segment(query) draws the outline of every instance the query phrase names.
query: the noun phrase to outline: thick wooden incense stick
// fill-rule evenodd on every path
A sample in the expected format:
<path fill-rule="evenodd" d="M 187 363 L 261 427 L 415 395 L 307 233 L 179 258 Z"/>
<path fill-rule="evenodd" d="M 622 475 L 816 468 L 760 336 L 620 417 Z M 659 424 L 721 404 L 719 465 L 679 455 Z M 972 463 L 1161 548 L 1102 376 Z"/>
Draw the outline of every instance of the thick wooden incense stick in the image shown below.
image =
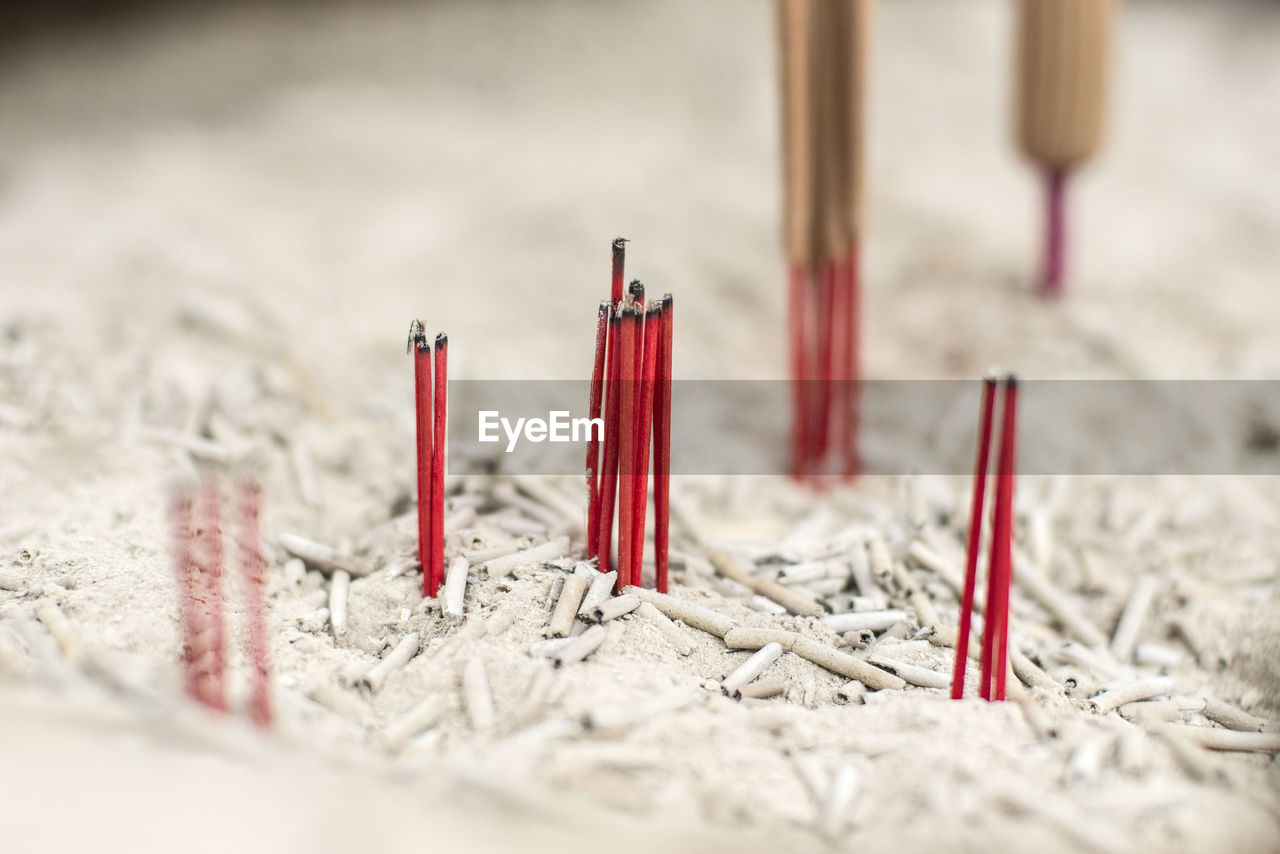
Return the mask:
<path fill-rule="evenodd" d="M 974 600 L 991 438 L 996 381 L 994 377 L 984 379 L 981 403 L 971 508 L 966 553 L 965 574 L 951 687 L 951 698 L 958 699 L 963 698 Z"/>
<path fill-rule="evenodd" d="M 586 476 L 588 496 L 587 541 L 587 558 L 597 556 L 598 542 L 595 533 L 599 528 L 601 478 L 600 473 L 600 442 L 594 430 L 588 436 L 586 459 Z M 598 309 L 593 366 L 589 395 L 588 417 L 593 420 L 601 418 L 610 306 L 609 302 L 602 300 Z"/>
<path fill-rule="evenodd" d="M 421 321 L 415 319 L 410 326 L 408 348 L 414 359 L 415 405 L 415 429 L 417 464 L 418 557 L 422 575 L 423 595 L 429 597 L 431 556 L 430 545 L 432 541 L 431 494 L 433 452 L 432 397 L 432 378 L 430 345 Z"/>
<path fill-rule="evenodd" d="M 811 33 L 813 29 L 815 0 L 776 0 L 776 12 L 779 41 L 780 98 L 782 118 L 783 198 L 783 239 L 789 266 L 788 305 L 791 375 L 793 390 L 793 420 L 791 466 L 793 476 L 803 478 L 807 471 L 811 446 L 809 376 L 809 367 L 807 358 L 810 304 L 809 277 L 813 262 L 815 212 L 814 203 L 814 102 L 811 66 Z"/>
<path fill-rule="evenodd" d="M 1062 291 L 1065 263 L 1065 197 L 1068 174 L 1096 152 L 1101 143 L 1105 127 L 1110 46 L 1115 0 L 1020 0 L 1017 29 L 1017 125 L 1020 148 L 1044 171 L 1046 188 L 1045 242 L 1041 293 L 1053 297 Z"/>
<path fill-rule="evenodd" d="M 663 299 L 658 359 L 658 377 L 654 403 L 654 512 L 655 586 L 660 593 L 668 592 L 669 546 L 669 519 L 671 432 L 672 362 L 674 307 L 672 294 L 666 294 Z"/>
<path fill-rule="evenodd" d="M 784 240 L 789 268 L 788 289 L 791 378 L 793 386 L 792 474 L 801 480 L 833 470 L 850 478 L 858 473 L 857 442 L 859 375 L 859 243 L 862 229 L 866 82 L 873 0 L 778 0 L 776 7 L 779 43 L 784 191 Z"/>
<path fill-rule="evenodd" d="M 431 568 L 429 596 L 435 598 L 443 580 L 444 570 L 443 534 L 444 530 L 444 483 L 446 463 L 447 403 L 447 368 L 448 340 L 446 334 L 442 332 L 437 334 L 435 341 L 433 416 L 433 445 L 431 479 Z"/>

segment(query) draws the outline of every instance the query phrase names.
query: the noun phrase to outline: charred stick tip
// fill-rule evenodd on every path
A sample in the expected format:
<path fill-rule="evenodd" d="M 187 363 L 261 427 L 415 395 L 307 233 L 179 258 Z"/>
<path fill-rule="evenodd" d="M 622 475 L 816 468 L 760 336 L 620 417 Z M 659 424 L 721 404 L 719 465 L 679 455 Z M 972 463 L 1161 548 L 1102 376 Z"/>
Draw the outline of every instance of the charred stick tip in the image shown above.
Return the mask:
<path fill-rule="evenodd" d="M 411 322 L 406 349 L 406 353 L 411 353 L 416 345 L 419 350 L 427 350 L 430 346 L 425 333 L 423 324 L 420 319 L 416 319 Z"/>

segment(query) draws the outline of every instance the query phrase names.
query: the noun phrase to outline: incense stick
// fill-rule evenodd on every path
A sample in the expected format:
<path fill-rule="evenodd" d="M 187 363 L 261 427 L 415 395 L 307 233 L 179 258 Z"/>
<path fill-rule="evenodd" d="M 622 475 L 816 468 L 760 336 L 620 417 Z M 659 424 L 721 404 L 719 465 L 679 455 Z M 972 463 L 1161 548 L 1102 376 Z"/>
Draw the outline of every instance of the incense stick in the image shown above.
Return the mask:
<path fill-rule="evenodd" d="M 600 442 L 595 431 L 589 430 L 586 455 L 586 476 L 588 496 L 587 537 L 587 558 L 596 556 L 599 543 L 595 535 L 599 527 L 600 503 Z M 601 418 L 606 350 L 611 308 L 607 301 L 602 301 L 598 307 L 596 335 L 588 408 L 588 417 L 593 420 Z"/>
<path fill-rule="evenodd" d="M 445 333 L 439 332 L 435 340 L 435 348 L 433 415 L 433 439 L 431 479 L 431 570 L 428 596 L 435 597 L 443 580 L 444 570 L 443 536 L 444 516 L 444 484 L 446 459 L 447 405 L 447 368 L 448 340 Z"/>
<path fill-rule="evenodd" d="M 605 411 L 605 434 L 602 455 L 602 461 L 596 553 L 599 571 L 606 573 L 610 571 L 615 504 L 618 484 L 618 471 L 620 455 L 621 385 L 621 299 L 612 303 L 609 319 Z"/>
<path fill-rule="evenodd" d="M 618 528 L 618 590 L 637 582 L 631 576 L 634 532 L 634 510 L 636 439 L 636 344 L 640 331 L 640 318 L 633 305 L 627 304 L 622 308 L 620 335 L 619 380 L 620 384 L 619 421 Z"/>
<path fill-rule="evenodd" d="M 636 416 L 638 420 L 637 429 L 638 441 L 635 491 L 633 495 L 633 540 L 632 571 L 634 583 L 641 584 L 649 476 L 650 446 L 654 416 L 655 387 L 657 376 L 658 352 L 662 320 L 661 315 L 661 301 L 652 301 L 645 314 L 644 327 L 643 358 Z"/>
<path fill-rule="evenodd" d="M 1040 293 L 1049 299 L 1061 295 L 1065 280 L 1066 250 L 1065 192 L 1068 174 L 1098 151 L 1104 131 L 1107 96 L 1107 83 L 1114 0 L 1077 0 L 1068 4 L 1052 0 L 1020 0 L 1017 27 L 1018 64 L 1016 102 L 1019 143 L 1024 153 L 1039 166 L 1045 177 L 1045 231 Z"/>
<path fill-rule="evenodd" d="M 987 608 L 984 629 L 982 669 L 982 695 L 984 699 L 1004 700 L 1006 692 L 1009 590 L 1012 576 L 1012 508 L 1014 481 L 1017 387 L 1016 379 L 1010 375 L 1005 384 L 992 542 L 989 562 Z"/>
<path fill-rule="evenodd" d="M 972 497 L 966 554 L 965 574 L 959 621 L 955 660 L 953 668 L 951 691 L 951 699 L 962 699 L 964 692 L 964 682 L 967 666 L 967 656 L 976 583 L 976 577 L 991 436 L 996 380 L 989 376 L 983 382 Z"/>
<path fill-rule="evenodd" d="M 837 473 L 848 480 L 860 472 L 857 451 L 859 375 L 859 240 L 862 229 L 866 83 L 871 25 L 871 0 L 778 0 L 775 10 L 778 31 L 784 191 L 784 241 L 788 264 L 789 354 L 793 387 L 792 476 L 820 487 L 829 482 L 818 474 Z"/>
<path fill-rule="evenodd" d="M 655 515 L 654 526 L 655 588 L 662 593 L 668 592 L 669 553 L 669 526 L 671 429 L 672 360 L 674 313 L 673 296 L 668 293 L 663 297 L 658 363 L 658 381 L 654 406 L 654 501 Z"/>
<path fill-rule="evenodd" d="M 414 357 L 415 403 L 415 429 L 417 465 L 418 558 L 422 574 L 423 597 L 431 597 L 430 582 L 432 527 L 432 492 L 433 436 L 431 404 L 432 375 L 430 346 L 421 321 L 415 319 L 410 326 L 408 348 Z"/>

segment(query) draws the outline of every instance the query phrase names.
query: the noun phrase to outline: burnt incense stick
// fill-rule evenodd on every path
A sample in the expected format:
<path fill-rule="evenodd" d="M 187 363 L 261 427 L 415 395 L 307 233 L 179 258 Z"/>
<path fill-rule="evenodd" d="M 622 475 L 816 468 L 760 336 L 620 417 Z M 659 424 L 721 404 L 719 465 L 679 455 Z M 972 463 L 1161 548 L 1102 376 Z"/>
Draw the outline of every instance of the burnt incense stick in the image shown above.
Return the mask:
<path fill-rule="evenodd" d="M 619 384 L 619 454 L 618 495 L 618 589 L 636 583 L 631 575 L 632 565 L 634 526 L 634 509 L 636 441 L 636 343 L 640 333 L 640 316 L 633 305 L 627 304 L 622 308 L 620 335 Z"/>
<path fill-rule="evenodd" d="M 408 349 L 414 358 L 415 428 L 417 463 L 418 558 L 422 574 L 423 595 L 429 597 L 431 556 L 430 545 L 432 541 L 431 492 L 433 455 L 432 396 L 432 377 L 430 345 L 421 321 L 415 319 L 410 325 Z"/>
<path fill-rule="evenodd" d="M 586 462 L 586 476 L 588 496 L 587 539 L 587 558 L 597 555 L 598 541 L 593 535 L 599 528 L 600 502 L 600 442 L 595 431 L 590 429 L 587 443 Z M 588 417 L 593 420 L 600 418 L 604 388 L 604 375 L 610 312 L 610 303 L 602 300 L 598 309 L 592 376 L 590 385 Z"/>
<path fill-rule="evenodd" d="M 618 483 L 618 466 L 620 454 L 620 430 L 621 322 L 622 300 L 615 300 L 611 307 L 609 318 L 605 403 L 605 433 L 599 495 L 599 509 L 596 534 L 597 568 L 602 572 L 609 572 L 610 568 L 615 507 Z"/>
<path fill-rule="evenodd" d="M 674 316 L 673 296 L 668 293 L 663 297 L 657 366 L 657 386 L 655 392 L 653 413 L 654 433 L 654 532 L 655 586 L 660 593 L 668 593 L 669 547 L 670 456 L 671 424 L 672 358 Z"/>
<path fill-rule="evenodd" d="M 270 685 L 269 644 L 266 621 L 265 582 L 265 568 L 260 545 L 261 539 L 259 523 L 261 491 L 256 479 L 242 478 L 238 485 L 239 508 L 239 559 L 244 587 L 242 592 L 246 625 L 245 634 L 245 658 L 251 669 L 250 715 L 254 724 L 265 731 L 271 729 L 272 719 Z"/>
<path fill-rule="evenodd" d="M 971 509 L 966 550 L 965 572 L 951 689 L 951 697 L 958 700 L 963 697 L 974 599 L 991 437 L 996 381 L 995 377 L 989 376 L 983 380 Z"/>
<path fill-rule="evenodd" d="M 447 369 L 448 339 L 445 333 L 441 332 L 436 335 L 434 350 L 433 444 L 431 480 L 431 554 L 429 596 L 435 598 L 443 581 L 444 571 L 443 533 L 444 525 L 444 485 L 446 461 L 447 409 Z"/>
<path fill-rule="evenodd" d="M 662 321 L 661 313 L 662 303 L 655 300 L 650 303 L 646 311 L 643 332 L 644 337 L 642 370 L 638 396 L 637 417 L 638 447 L 635 492 L 633 496 L 634 507 L 633 562 L 633 584 L 642 585 L 641 581 L 649 480 L 650 444 L 654 419 L 654 406 L 657 376 L 658 352 Z"/>
<path fill-rule="evenodd" d="M 611 305 L 617 305 L 622 298 L 625 273 L 625 245 L 628 241 L 624 238 L 618 237 L 612 243 L 611 299 Z"/>

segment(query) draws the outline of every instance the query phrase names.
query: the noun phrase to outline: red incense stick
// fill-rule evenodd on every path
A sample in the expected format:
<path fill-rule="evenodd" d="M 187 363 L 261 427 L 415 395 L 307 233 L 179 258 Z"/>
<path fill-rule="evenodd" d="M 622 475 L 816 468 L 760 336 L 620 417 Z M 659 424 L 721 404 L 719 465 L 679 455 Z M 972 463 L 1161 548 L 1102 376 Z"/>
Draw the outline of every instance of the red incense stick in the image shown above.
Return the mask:
<path fill-rule="evenodd" d="M 659 342 L 662 321 L 661 314 L 662 303 L 655 300 L 649 304 L 644 318 L 642 362 L 637 411 L 637 429 L 638 445 L 633 517 L 634 530 L 633 535 L 632 579 L 637 586 L 642 586 L 643 552 L 649 481 L 650 440 L 652 431 Z"/>
<path fill-rule="evenodd" d="M 260 547 L 259 513 L 260 509 L 260 488 L 255 479 L 243 478 L 239 485 L 239 557 L 244 585 L 243 593 L 244 611 L 247 624 L 245 635 L 245 656 L 252 670 L 251 681 L 250 714 L 252 721 L 261 729 L 270 730 L 272 720 L 268 642 L 265 599 L 264 563 Z"/>
<path fill-rule="evenodd" d="M 444 568 L 443 539 L 444 519 L 444 483 L 446 463 L 447 387 L 447 368 L 448 340 L 445 333 L 441 332 L 436 335 L 435 344 L 433 414 L 433 440 L 431 476 L 431 544 L 429 597 L 435 597 L 443 580 Z"/>
<path fill-rule="evenodd" d="M 201 489 L 201 513 L 200 550 L 201 570 L 199 574 L 203 608 L 206 615 L 204 629 L 207 647 L 200 659 L 201 665 L 202 698 L 210 707 L 220 711 L 226 711 L 225 680 L 225 646 L 222 595 L 222 542 L 220 496 L 216 479 L 206 475 Z"/>
<path fill-rule="evenodd" d="M 1011 376 L 1006 382 L 1003 398 L 1002 424 L 997 469 L 997 479 L 988 575 L 988 586 L 981 665 L 981 694 L 984 699 L 1004 699 L 1004 671 L 1007 666 L 1008 607 L 1012 568 L 1012 508 L 1014 436 L 1016 425 L 1016 382 Z"/>
<path fill-rule="evenodd" d="M 620 335 L 619 384 L 620 411 L 619 419 L 618 534 L 618 570 L 617 587 L 621 589 L 633 583 L 631 576 L 634 526 L 634 504 L 636 452 L 636 340 L 640 333 L 640 316 L 633 305 L 627 304 L 622 308 Z"/>
<path fill-rule="evenodd" d="M 586 475 L 588 495 L 587 542 L 587 558 L 595 557 L 597 553 L 598 542 L 594 534 L 598 530 L 600 511 L 600 442 L 594 429 L 590 429 L 587 443 L 586 462 Z M 588 417 L 593 421 L 601 417 L 607 338 L 609 326 L 610 303 L 602 300 L 598 309 L 596 336 L 592 375 L 589 396 L 589 408 Z"/>
<path fill-rule="evenodd" d="M 984 379 L 981 402 L 972 498 L 966 553 L 965 573 L 951 689 L 952 700 L 963 698 L 974 599 L 989 457 L 996 381 L 994 377 L 988 377 Z"/>
<path fill-rule="evenodd" d="M 416 451 L 417 461 L 418 558 L 422 573 L 423 597 L 430 597 L 430 580 L 432 529 L 432 417 L 431 389 L 432 375 L 430 346 L 421 321 L 413 320 L 409 334 L 408 348 L 414 357 Z"/>
<path fill-rule="evenodd" d="M 994 698 L 999 701 L 1006 700 L 1006 682 L 1008 669 L 1009 615 L 1010 595 L 1013 572 L 1012 544 L 1014 525 L 1012 512 L 1016 477 L 1016 430 L 1017 380 L 1011 375 L 1006 381 L 1006 385 L 1000 453 L 999 487 L 1002 494 L 997 497 L 997 512 L 1001 518 L 1001 530 L 998 592 L 999 600 L 998 616 L 1000 623 L 996 637 L 994 668 Z"/>
<path fill-rule="evenodd" d="M 610 572 L 615 502 L 618 484 L 618 468 L 620 448 L 619 426 L 620 418 L 620 337 L 622 304 L 619 299 L 610 307 L 609 322 L 605 404 L 605 431 L 599 500 L 598 526 L 595 533 L 596 543 L 597 566 L 600 572 Z"/>
<path fill-rule="evenodd" d="M 668 593 L 670 464 L 672 361 L 674 310 L 672 294 L 665 294 L 662 304 L 656 386 L 653 415 L 654 427 L 654 530 L 655 582 L 657 590 L 662 593 Z"/>
<path fill-rule="evenodd" d="M 1062 295 L 1064 283 L 1066 244 L 1065 196 L 1067 172 L 1060 168 L 1046 169 L 1046 200 L 1044 261 L 1041 284 L 1041 295 L 1048 298 L 1056 298 Z"/>

